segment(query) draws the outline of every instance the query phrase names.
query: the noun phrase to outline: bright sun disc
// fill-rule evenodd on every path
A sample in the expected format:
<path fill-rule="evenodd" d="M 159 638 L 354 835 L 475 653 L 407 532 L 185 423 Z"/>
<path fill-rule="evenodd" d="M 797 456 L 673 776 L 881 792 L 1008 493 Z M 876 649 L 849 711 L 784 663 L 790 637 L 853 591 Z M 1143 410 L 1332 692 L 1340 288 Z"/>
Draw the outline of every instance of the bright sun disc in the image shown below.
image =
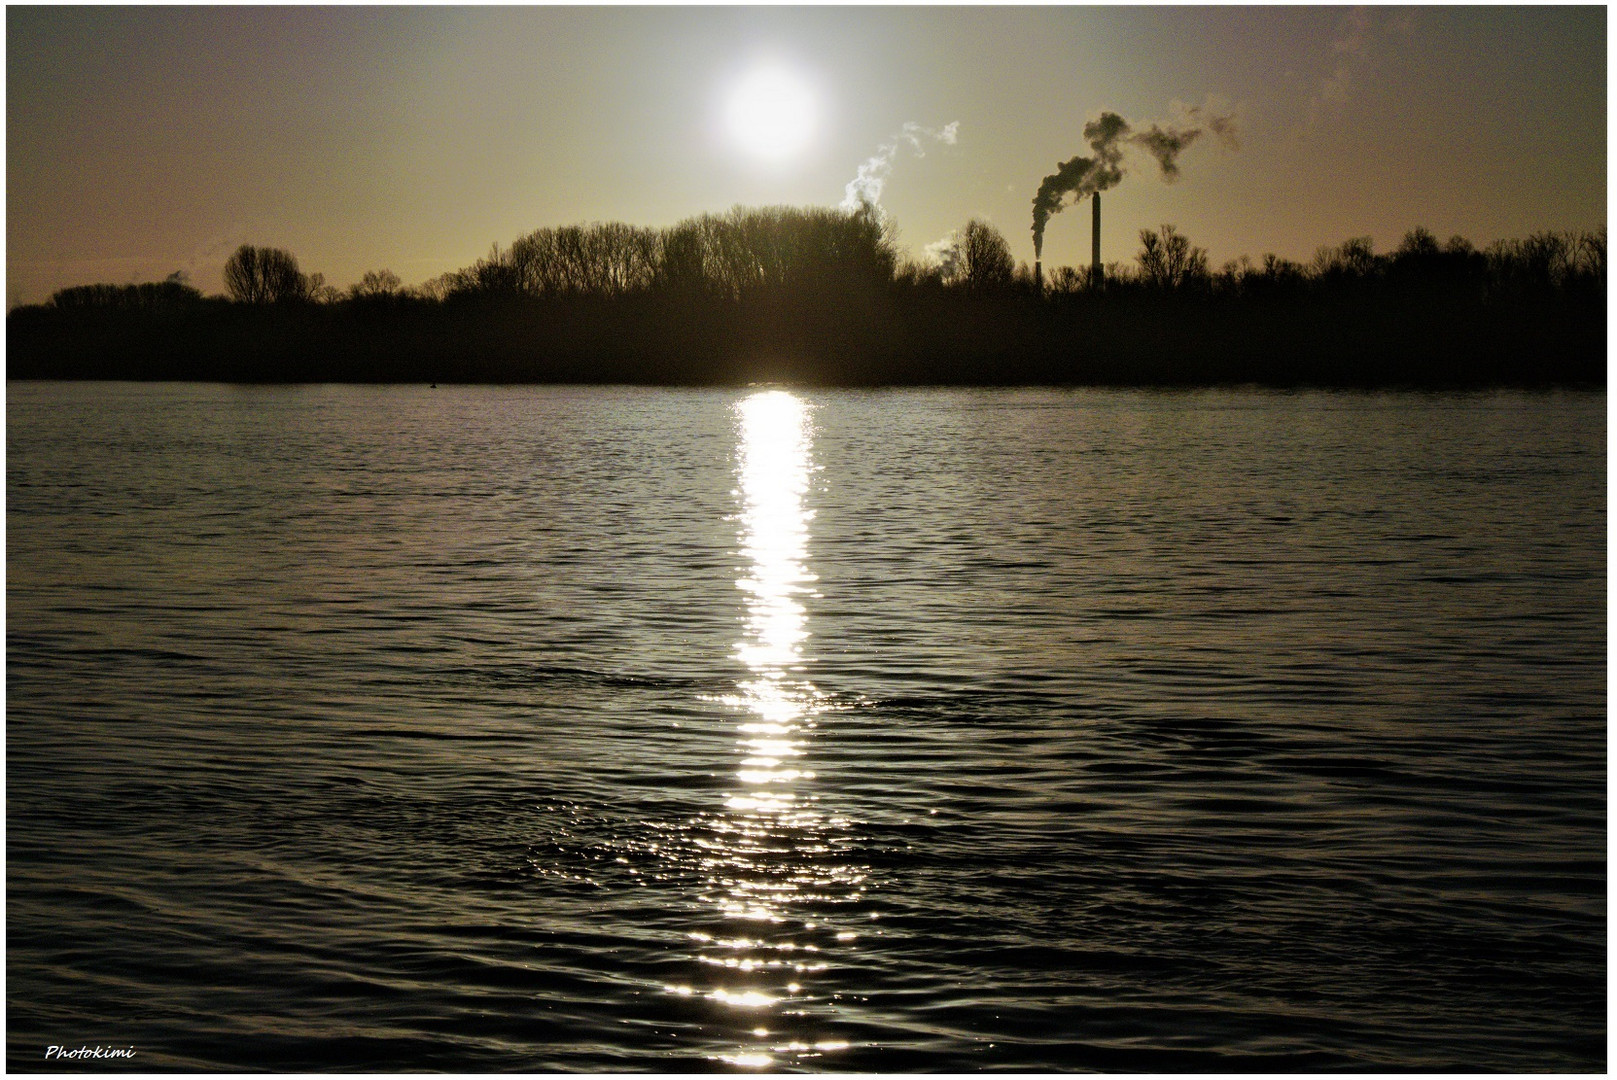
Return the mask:
<path fill-rule="evenodd" d="M 746 75 L 731 91 L 726 112 L 727 124 L 731 135 L 744 150 L 758 157 L 776 161 L 790 157 L 802 149 L 812 134 L 815 126 L 815 104 L 809 87 L 799 78 L 779 67 L 758 68 Z"/>

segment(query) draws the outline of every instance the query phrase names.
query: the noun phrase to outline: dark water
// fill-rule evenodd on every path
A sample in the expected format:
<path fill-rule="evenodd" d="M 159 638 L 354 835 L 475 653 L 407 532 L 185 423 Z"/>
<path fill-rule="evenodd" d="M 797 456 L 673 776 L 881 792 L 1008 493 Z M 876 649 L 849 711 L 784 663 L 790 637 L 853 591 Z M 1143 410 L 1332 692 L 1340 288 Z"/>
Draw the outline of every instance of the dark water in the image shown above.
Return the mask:
<path fill-rule="evenodd" d="M 405 1070 L 1033 1070 L 1604 1069 L 1606 1059 L 1605 396 L 947 391 L 788 394 L 520 388 L 256 388 L 11 383 L 7 403 L 8 1040 L 11 1069 L 51 1068 L 47 1045 L 135 1047 L 127 1067 Z"/>

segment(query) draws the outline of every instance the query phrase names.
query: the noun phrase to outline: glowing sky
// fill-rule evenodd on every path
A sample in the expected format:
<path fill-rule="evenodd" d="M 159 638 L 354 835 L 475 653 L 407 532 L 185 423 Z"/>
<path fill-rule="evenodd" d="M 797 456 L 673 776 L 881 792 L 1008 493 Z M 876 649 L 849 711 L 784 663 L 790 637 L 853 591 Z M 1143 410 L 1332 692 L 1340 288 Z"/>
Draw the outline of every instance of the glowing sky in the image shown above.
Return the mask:
<path fill-rule="evenodd" d="M 203 291 L 219 291 L 222 261 L 241 242 L 284 247 L 339 287 L 386 267 L 411 284 L 464 265 L 538 226 L 611 219 L 655 227 L 738 204 L 837 205 L 862 163 L 893 144 L 881 199 L 913 255 L 977 215 L 1001 228 L 1019 260 L 1031 261 L 1030 198 L 1057 162 L 1084 152 L 1083 123 L 1105 108 L 1139 123 L 1173 119 L 1171 103 L 1229 105 L 1240 119 L 1239 151 L 1202 141 L 1183 153 L 1181 180 L 1167 186 L 1145 160 L 1104 200 L 1103 258 L 1132 259 L 1139 229 L 1171 221 L 1219 261 L 1271 251 L 1306 261 L 1320 245 L 1367 234 L 1384 251 L 1415 225 L 1482 243 L 1543 229 L 1597 228 L 1606 222 L 1605 8 L 936 8 L 553 8 L 110 8 L 7 7 L 7 302 L 36 302 L 64 284 L 155 280 L 182 268 Z M 737 136 L 733 88 L 760 69 L 786 74 L 770 92 L 810 114 L 802 126 L 766 149 Z M 1045 265 L 1088 263 L 1088 207 L 1051 219 Z M 893 141 L 907 123 L 920 126 L 914 144 Z M 932 136 L 957 123 L 953 145 Z"/>

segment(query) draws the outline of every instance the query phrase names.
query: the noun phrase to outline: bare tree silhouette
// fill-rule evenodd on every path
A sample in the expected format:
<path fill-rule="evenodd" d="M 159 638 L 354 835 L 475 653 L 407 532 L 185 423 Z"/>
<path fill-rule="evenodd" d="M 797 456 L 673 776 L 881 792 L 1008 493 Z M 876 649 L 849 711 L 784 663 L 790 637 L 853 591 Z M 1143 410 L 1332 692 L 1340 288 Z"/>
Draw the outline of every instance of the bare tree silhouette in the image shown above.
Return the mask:
<path fill-rule="evenodd" d="M 368 271 L 363 274 L 361 280 L 350 287 L 349 292 L 350 297 L 356 299 L 372 299 L 393 296 L 401 291 L 401 279 L 391 271 L 386 269 L 378 271 Z"/>
<path fill-rule="evenodd" d="M 1000 232 L 990 223 L 974 218 L 967 223 L 944 255 L 944 263 L 950 280 L 974 291 L 990 291 L 1004 289 L 1012 283 L 1015 267 L 1008 243 Z"/>
<path fill-rule="evenodd" d="M 311 291 L 311 281 L 300 271 L 296 260 L 290 253 L 280 249 L 255 247 L 243 244 L 227 261 L 224 268 L 224 281 L 233 299 L 243 303 L 268 304 L 308 298 Z"/>
<path fill-rule="evenodd" d="M 1149 230 L 1140 230 L 1141 249 L 1137 256 L 1142 281 L 1150 287 L 1167 290 L 1176 290 L 1194 283 L 1204 282 L 1209 278 L 1207 254 L 1205 250 L 1195 246 L 1171 224 L 1163 224 L 1155 234 Z"/>

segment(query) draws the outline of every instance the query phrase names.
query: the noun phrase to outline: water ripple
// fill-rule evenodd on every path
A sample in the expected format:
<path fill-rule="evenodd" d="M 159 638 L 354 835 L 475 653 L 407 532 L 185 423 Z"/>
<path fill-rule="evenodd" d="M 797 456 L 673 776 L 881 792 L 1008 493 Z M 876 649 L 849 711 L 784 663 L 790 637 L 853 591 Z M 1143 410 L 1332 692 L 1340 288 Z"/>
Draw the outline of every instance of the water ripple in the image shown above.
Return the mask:
<path fill-rule="evenodd" d="M 831 392 L 12 384 L 8 396 L 8 1065 L 37 1071 L 47 1044 L 137 1045 L 143 1069 L 547 1071 L 846 1070 L 1596 1070 L 1605 1068 L 1605 395 L 1404 395 L 998 391 Z"/>

